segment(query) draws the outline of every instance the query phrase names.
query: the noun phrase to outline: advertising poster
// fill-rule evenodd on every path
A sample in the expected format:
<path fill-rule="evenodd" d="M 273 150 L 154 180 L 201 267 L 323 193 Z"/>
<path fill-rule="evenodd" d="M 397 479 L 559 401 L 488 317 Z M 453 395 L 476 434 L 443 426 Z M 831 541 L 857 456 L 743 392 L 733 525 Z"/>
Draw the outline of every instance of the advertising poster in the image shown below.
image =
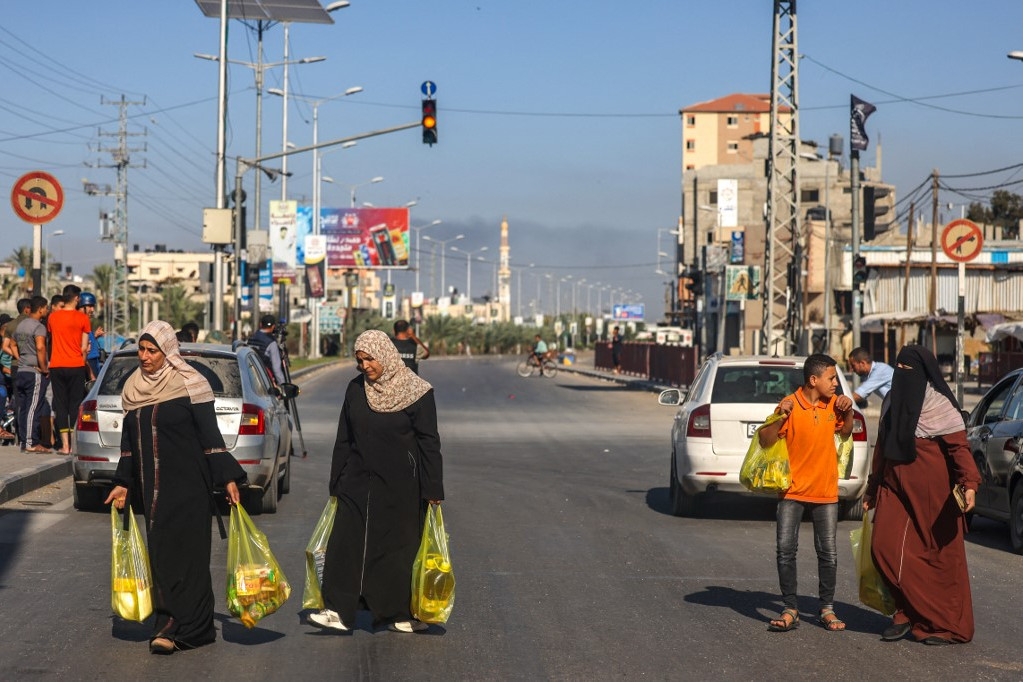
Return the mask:
<path fill-rule="evenodd" d="M 309 235 L 304 237 L 303 261 L 306 269 L 306 292 L 308 298 L 323 298 L 326 293 L 325 289 L 326 271 L 326 237 L 322 235 Z"/>
<path fill-rule="evenodd" d="M 642 321 L 644 317 L 645 308 L 644 304 L 615 304 L 613 307 L 613 313 L 612 315 L 614 320 L 625 320 Z"/>
<path fill-rule="evenodd" d="M 382 268 L 408 268 L 410 258 L 408 208 L 321 208 L 320 225 L 321 235 L 326 238 L 326 267 L 333 268 L 377 269 Z M 304 206 L 298 209 L 297 231 L 300 236 L 311 234 L 311 208 Z M 305 262 L 304 243 L 298 240 L 298 262 Z"/>
<path fill-rule="evenodd" d="M 269 240 L 273 265 L 273 281 L 276 282 L 283 278 L 295 280 L 296 262 L 296 247 L 299 242 L 299 236 L 297 226 L 297 201 L 269 201 Z"/>
<path fill-rule="evenodd" d="M 719 224 L 718 226 L 722 228 L 733 228 L 738 226 L 738 181 L 735 179 L 718 179 L 717 184 L 717 189 Z"/>
<path fill-rule="evenodd" d="M 725 296 L 728 301 L 750 300 L 758 298 L 758 294 L 761 283 L 761 266 L 747 266 L 729 265 L 726 269 L 726 285 Z"/>

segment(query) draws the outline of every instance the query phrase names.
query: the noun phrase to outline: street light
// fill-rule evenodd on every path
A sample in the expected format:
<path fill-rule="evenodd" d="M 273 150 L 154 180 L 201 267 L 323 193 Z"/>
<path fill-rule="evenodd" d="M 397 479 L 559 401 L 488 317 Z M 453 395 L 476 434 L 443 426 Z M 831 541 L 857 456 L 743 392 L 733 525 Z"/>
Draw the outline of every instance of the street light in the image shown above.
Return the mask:
<path fill-rule="evenodd" d="M 478 254 L 487 251 L 489 247 L 485 246 L 475 250 L 467 250 L 452 246 L 450 250 L 466 255 L 467 259 L 467 278 L 466 295 L 470 305 L 472 304 L 471 289 L 471 259 Z"/>
<path fill-rule="evenodd" d="M 446 296 L 447 294 L 445 271 L 446 258 L 445 251 L 448 243 L 466 238 L 464 234 L 460 234 L 452 238 L 446 240 L 442 240 L 431 238 L 429 235 L 423 236 L 423 239 L 441 245 L 441 271 L 442 295 Z"/>
<path fill-rule="evenodd" d="M 567 275 L 557 280 L 556 289 L 556 318 L 560 319 L 561 313 L 561 303 L 560 286 L 561 282 L 568 282 L 572 279 L 572 275 Z"/>
<path fill-rule="evenodd" d="M 420 262 L 421 258 L 420 239 L 420 234 L 422 230 L 441 224 L 443 220 L 437 219 L 425 225 L 419 226 L 410 226 L 415 232 L 416 240 L 415 286 L 415 291 L 421 291 L 420 286 Z"/>
<path fill-rule="evenodd" d="M 58 237 L 65 234 L 64 230 L 58 229 L 46 235 L 44 240 L 43 257 L 43 284 L 42 288 L 43 292 L 48 291 L 49 281 L 49 270 L 52 265 L 52 258 L 49 257 L 48 250 L 48 239 L 51 237 Z M 61 265 L 63 260 L 61 254 Z"/>
<path fill-rule="evenodd" d="M 356 189 L 359 187 L 366 186 L 370 184 L 376 184 L 384 181 L 384 177 L 380 176 L 377 176 L 366 182 L 349 185 L 350 195 L 350 208 L 356 208 Z"/>

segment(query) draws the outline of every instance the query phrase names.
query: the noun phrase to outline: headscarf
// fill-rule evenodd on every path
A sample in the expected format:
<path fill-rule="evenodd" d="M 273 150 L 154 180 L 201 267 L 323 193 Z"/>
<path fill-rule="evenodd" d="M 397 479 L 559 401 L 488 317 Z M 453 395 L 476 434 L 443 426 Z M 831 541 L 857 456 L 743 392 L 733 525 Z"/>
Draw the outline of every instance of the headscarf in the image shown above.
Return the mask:
<path fill-rule="evenodd" d="M 357 336 L 354 347 L 356 352 L 365 352 L 382 365 L 383 373 L 377 381 L 365 380 L 365 389 L 368 403 L 372 410 L 379 413 L 391 413 L 403 410 L 417 401 L 433 387 L 405 365 L 391 339 L 387 334 L 379 330 L 368 330 Z"/>
<path fill-rule="evenodd" d="M 945 381 L 933 354 L 921 345 L 909 345 L 902 348 L 898 354 L 890 391 L 886 397 L 887 409 L 883 411 L 880 430 L 884 437 L 883 456 L 890 460 L 904 462 L 914 461 L 916 457 L 916 438 L 922 415 L 926 423 L 931 424 L 936 420 L 947 425 L 951 407 L 958 419 L 951 430 L 943 430 L 947 433 L 964 428 L 959 403 Z M 928 435 L 939 435 L 933 429 Z"/>
<path fill-rule="evenodd" d="M 214 401 L 214 394 L 206 378 L 186 362 L 180 353 L 180 348 L 173 328 L 167 322 L 156 320 L 151 322 L 143 329 L 139 340 L 151 341 L 165 356 L 165 362 L 159 369 L 150 373 L 146 372 L 140 367 L 128 377 L 122 392 L 122 405 L 124 410 L 131 410 L 187 396 L 193 404 Z"/>

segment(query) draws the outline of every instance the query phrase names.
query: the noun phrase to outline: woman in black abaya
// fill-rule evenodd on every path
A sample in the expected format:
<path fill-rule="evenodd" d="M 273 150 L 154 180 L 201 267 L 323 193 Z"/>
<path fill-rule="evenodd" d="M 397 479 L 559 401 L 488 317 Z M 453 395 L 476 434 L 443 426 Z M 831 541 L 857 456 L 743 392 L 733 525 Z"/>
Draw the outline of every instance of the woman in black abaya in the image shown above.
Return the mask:
<path fill-rule="evenodd" d="M 212 486 L 224 485 L 231 504 L 239 503 L 238 483 L 245 480 L 245 473 L 225 447 L 214 409 L 214 396 L 207 380 L 182 359 L 173 327 L 162 321 L 154 321 L 144 328 L 139 340 L 140 367 L 126 381 L 121 398 L 125 412 L 122 430 L 121 455 L 115 476 L 116 486 L 105 501 L 123 509 L 130 488 L 133 500 L 140 500 L 145 522 L 154 587 L 153 594 L 155 621 L 150 647 L 151 653 L 165 654 L 214 642 L 216 635 L 213 618 L 214 596 L 209 568 L 211 550 Z"/>
<path fill-rule="evenodd" d="M 352 628 L 359 606 L 372 612 L 375 626 L 387 626 L 402 633 L 426 629 L 426 625 L 414 619 L 410 613 L 412 568 L 422 534 L 427 504 L 443 500 L 442 463 L 433 388 L 404 365 L 391 339 L 382 331 L 370 330 L 356 338 L 355 349 L 360 376 L 349 383 L 341 413 L 330 474 L 330 494 L 338 498 L 337 515 L 325 556 L 322 591 L 326 608 L 309 616 L 311 622 L 321 627 L 342 631 Z"/>

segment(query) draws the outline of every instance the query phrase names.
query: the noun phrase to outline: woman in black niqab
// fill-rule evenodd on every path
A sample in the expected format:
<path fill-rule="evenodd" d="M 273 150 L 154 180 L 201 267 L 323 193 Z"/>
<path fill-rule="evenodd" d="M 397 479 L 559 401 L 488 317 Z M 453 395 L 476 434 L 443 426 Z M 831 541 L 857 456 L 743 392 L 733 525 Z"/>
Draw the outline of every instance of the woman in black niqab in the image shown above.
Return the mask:
<path fill-rule="evenodd" d="M 897 358 L 887 410 L 882 416 L 880 427 L 884 442 L 883 454 L 886 459 L 905 462 L 913 461 L 916 457 L 916 427 L 921 416 L 928 384 L 936 391 L 946 398 L 957 411 L 962 411 L 959 403 L 945 381 L 933 354 L 921 345 L 908 345 L 901 349 Z"/>

